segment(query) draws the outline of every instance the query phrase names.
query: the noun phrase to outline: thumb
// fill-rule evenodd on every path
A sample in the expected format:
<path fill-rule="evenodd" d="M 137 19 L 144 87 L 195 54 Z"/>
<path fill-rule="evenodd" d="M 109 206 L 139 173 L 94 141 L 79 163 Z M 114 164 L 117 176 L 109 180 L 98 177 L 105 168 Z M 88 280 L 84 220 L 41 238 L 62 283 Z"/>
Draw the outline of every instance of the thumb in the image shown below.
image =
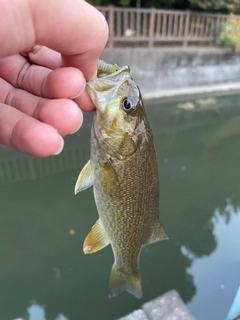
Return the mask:
<path fill-rule="evenodd" d="M 0 57 L 15 54 L 29 49 L 35 44 L 43 45 L 61 53 L 63 58 L 63 62 L 65 66 L 72 66 L 76 67 L 82 71 L 87 80 L 95 76 L 97 65 L 97 61 L 108 39 L 108 27 L 104 16 L 96 9 L 85 1 L 81 0 L 55 1 L 57 0 L 13 0 L 9 1 L 0 1 L 1 20 L 0 37 L 0 49 L 1 47 Z"/>

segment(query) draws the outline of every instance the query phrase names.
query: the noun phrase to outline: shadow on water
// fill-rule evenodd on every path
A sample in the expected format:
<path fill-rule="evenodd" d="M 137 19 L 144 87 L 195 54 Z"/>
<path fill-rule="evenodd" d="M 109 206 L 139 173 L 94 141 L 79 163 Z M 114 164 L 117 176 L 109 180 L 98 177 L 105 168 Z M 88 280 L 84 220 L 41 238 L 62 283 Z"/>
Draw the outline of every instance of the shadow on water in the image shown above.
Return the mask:
<path fill-rule="evenodd" d="M 161 210 L 160 215 L 170 240 L 165 242 L 154 244 L 143 249 L 140 260 L 144 297 L 141 301 L 125 293 L 112 300 L 107 299 L 106 285 L 113 260 L 113 255 L 109 247 L 93 255 L 85 256 L 82 252 L 82 242 L 97 218 L 97 214 L 91 189 L 74 197 L 73 190 L 78 173 L 89 157 L 89 136 L 92 115 L 87 116 L 84 126 L 80 132 L 66 138 L 66 147 L 61 155 L 44 159 L 37 159 L 23 155 L 3 147 L 0 150 L 0 198 L 1 202 L 0 223 L 0 319 L 12 319 L 20 317 L 26 320 L 40 320 L 111 319 L 115 319 L 140 307 L 145 302 L 171 289 L 176 289 L 187 304 L 193 301 L 192 311 L 197 318 L 199 309 L 204 307 L 197 299 L 200 286 L 192 269 L 196 261 L 212 256 L 221 241 L 215 233 L 217 218 L 224 217 L 222 224 L 226 227 L 231 225 L 231 219 L 239 214 L 240 198 L 240 174 L 239 170 L 240 156 L 240 96 L 201 99 L 184 102 L 168 103 L 164 105 L 154 105 L 148 108 L 149 119 L 154 133 L 159 164 L 161 199 Z M 236 268 L 230 269 L 234 277 L 240 279 L 240 265 L 239 256 L 231 255 Z M 229 260 L 225 265 L 223 260 L 222 268 L 228 273 Z M 225 314 L 230 306 L 223 303 L 222 309 Z M 215 310 L 204 319 L 214 319 Z M 226 247 L 222 254 L 228 253 Z M 231 210 L 226 209 L 230 204 Z"/>

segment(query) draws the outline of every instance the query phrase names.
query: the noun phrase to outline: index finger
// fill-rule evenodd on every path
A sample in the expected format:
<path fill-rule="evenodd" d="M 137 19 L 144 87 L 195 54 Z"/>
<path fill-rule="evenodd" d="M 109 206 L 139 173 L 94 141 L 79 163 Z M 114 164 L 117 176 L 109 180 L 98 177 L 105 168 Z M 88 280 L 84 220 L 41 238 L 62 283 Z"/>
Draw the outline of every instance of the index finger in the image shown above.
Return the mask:
<path fill-rule="evenodd" d="M 63 57 L 63 62 L 65 66 L 73 66 L 79 68 L 83 73 L 86 79 L 90 79 L 95 76 L 97 65 L 97 61 L 102 51 L 106 44 L 108 36 L 108 27 L 104 16 L 96 9 L 85 1 L 81 0 L 56 1 L 54 0 L 24 0 L 20 1 L 16 0 L 9 1 L 5 0 L 0 2 L 1 21 L 0 36 L 0 49 L 1 47 L 0 57 L 17 53 L 31 48 L 34 44 L 38 44 L 46 46 L 61 53 Z"/>

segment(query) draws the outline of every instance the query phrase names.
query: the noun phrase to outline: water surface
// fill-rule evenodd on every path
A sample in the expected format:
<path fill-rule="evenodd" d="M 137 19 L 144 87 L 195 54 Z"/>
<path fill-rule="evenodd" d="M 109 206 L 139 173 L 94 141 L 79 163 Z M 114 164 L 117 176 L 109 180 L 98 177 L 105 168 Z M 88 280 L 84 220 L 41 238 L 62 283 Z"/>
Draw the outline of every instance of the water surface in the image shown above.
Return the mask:
<path fill-rule="evenodd" d="M 240 282 L 240 240 L 239 236 L 240 224 L 240 96 L 196 99 L 148 106 L 148 112 L 155 139 L 159 165 L 161 198 L 160 205 L 160 216 L 170 240 L 154 244 L 145 248 L 142 252 L 140 261 L 144 294 L 143 299 L 137 300 L 127 292 L 112 300 L 107 299 L 106 286 L 113 259 L 110 246 L 95 254 L 85 256 L 82 251 L 82 244 L 85 237 L 98 217 L 93 199 L 92 188 L 74 196 L 73 191 L 78 173 L 89 157 L 89 138 L 92 115 L 87 115 L 81 132 L 66 138 L 66 145 L 63 154 L 45 159 L 38 159 L 20 154 L 4 147 L 0 147 L 0 201 L 1 205 L 0 218 L 0 320 L 11 320 L 20 316 L 25 320 L 87 320 L 98 319 L 109 320 L 116 319 L 138 308 L 144 303 L 172 289 L 177 290 L 196 318 L 200 320 L 225 319 Z"/>

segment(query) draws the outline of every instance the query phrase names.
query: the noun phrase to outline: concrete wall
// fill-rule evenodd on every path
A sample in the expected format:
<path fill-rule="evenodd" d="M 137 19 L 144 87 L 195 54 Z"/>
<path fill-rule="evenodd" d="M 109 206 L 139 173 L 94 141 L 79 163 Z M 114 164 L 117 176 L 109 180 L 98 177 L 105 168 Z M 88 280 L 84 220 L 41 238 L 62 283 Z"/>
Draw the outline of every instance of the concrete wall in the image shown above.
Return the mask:
<path fill-rule="evenodd" d="M 152 49 L 142 48 L 115 48 L 105 50 L 101 58 L 111 63 L 117 63 L 120 67 L 126 64 L 130 66 L 132 75 L 141 89 L 143 94 L 146 93 L 167 90 L 217 84 L 223 84 L 233 82 L 240 82 L 240 53 L 237 53 L 230 49 L 214 48 L 162 48 L 160 49 L 156 48 Z"/>

